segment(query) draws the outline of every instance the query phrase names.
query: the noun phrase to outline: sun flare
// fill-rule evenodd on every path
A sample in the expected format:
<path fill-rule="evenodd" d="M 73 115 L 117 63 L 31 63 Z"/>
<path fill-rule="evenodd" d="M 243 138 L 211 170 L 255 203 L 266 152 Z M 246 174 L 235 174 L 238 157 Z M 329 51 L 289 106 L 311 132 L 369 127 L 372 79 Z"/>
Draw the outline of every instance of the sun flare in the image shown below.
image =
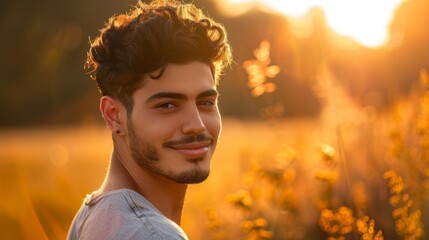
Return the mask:
<path fill-rule="evenodd" d="M 242 14 L 252 7 L 257 5 L 263 8 L 282 13 L 296 22 L 296 20 L 305 19 L 305 17 L 312 8 L 318 8 L 322 9 L 325 15 L 328 26 L 337 33 L 343 36 L 349 37 L 362 44 L 368 47 L 380 47 L 387 43 L 390 37 L 388 29 L 394 15 L 396 8 L 405 0 L 379 0 L 377 1 L 369 0 L 283 0 L 219 0 L 220 5 L 227 14 Z"/>

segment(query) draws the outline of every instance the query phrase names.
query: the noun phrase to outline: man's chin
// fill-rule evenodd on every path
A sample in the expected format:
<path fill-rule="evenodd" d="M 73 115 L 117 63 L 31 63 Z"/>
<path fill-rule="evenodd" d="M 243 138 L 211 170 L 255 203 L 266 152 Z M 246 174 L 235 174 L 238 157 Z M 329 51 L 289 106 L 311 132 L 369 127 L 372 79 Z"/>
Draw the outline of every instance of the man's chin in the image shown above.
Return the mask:
<path fill-rule="evenodd" d="M 193 171 L 188 171 L 180 174 L 170 178 L 177 183 L 186 184 L 197 184 L 202 182 L 206 180 L 208 177 L 210 173 L 210 172 L 208 169 L 207 171 L 197 170 L 193 169 Z"/>

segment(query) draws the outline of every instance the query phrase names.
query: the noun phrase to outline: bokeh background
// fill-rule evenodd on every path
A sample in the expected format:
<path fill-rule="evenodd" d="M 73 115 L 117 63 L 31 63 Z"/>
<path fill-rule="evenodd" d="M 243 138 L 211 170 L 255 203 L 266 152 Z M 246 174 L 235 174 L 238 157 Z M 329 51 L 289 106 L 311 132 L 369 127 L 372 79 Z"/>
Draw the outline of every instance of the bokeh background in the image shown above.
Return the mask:
<path fill-rule="evenodd" d="M 220 107 L 224 121 L 223 139 L 214 158 L 212 175 L 207 182 L 190 188 L 183 217 L 183 226 L 191 239 L 328 239 L 379 239 L 378 230 L 387 239 L 423 239 L 429 228 L 429 160 L 428 156 L 429 106 L 427 98 L 429 59 L 429 2 L 424 0 L 366 1 L 309 1 L 193 0 L 194 3 L 227 28 L 234 55 L 234 65 L 224 73 L 220 86 Z M 128 11 L 137 1 L 119 0 L 64 1 L 60 0 L 27 1 L 23 0 L 2 0 L 0 7 L 0 239 L 64 239 L 70 223 L 84 196 L 98 187 L 105 173 L 111 149 L 110 137 L 98 110 L 99 93 L 83 66 L 89 44 L 110 16 Z"/>

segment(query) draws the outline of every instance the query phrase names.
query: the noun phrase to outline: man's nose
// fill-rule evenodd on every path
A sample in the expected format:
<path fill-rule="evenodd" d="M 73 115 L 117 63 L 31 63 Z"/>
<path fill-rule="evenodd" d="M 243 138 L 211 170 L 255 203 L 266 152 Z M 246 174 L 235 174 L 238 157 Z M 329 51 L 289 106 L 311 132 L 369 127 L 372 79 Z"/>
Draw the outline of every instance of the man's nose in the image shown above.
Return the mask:
<path fill-rule="evenodd" d="M 182 128 L 182 132 L 187 135 L 190 135 L 199 134 L 205 131 L 206 127 L 201 117 L 200 112 L 197 106 L 194 106 L 187 111 L 185 117 L 184 115 L 185 120 Z"/>

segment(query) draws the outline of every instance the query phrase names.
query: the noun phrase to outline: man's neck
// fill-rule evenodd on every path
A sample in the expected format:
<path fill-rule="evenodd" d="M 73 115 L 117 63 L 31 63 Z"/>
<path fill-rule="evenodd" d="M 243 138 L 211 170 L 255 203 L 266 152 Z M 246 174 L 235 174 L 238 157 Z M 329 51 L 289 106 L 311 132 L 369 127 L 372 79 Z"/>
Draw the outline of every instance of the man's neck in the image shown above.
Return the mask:
<path fill-rule="evenodd" d="M 123 161 L 125 157 L 131 157 L 121 155 L 118 151 L 114 150 L 112 154 L 109 170 L 104 182 L 100 189 L 100 192 L 106 192 L 118 189 L 131 189 L 139 193 L 149 201 L 164 215 L 171 220 L 180 225 L 181 215 L 183 207 L 187 186 L 186 184 L 179 184 L 158 174 L 145 169 L 141 167 L 134 161 Z"/>

